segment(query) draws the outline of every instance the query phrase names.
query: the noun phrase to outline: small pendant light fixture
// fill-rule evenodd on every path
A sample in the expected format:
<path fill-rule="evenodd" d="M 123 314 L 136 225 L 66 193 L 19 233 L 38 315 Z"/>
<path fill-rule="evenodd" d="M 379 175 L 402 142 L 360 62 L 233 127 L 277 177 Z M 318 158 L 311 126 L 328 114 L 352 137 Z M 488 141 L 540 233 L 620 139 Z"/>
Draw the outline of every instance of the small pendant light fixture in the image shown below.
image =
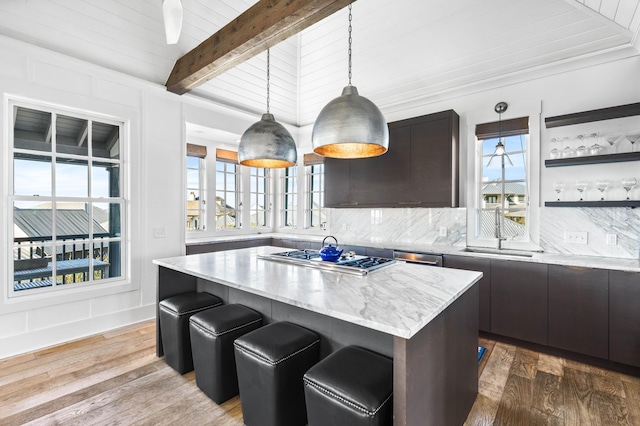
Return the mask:
<path fill-rule="evenodd" d="M 297 160 L 297 151 L 294 139 L 286 128 L 276 121 L 274 117 L 269 111 L 270 95 L 270 51 L 268 48 L 267 53 L 267 111 L 262 117 L 260 121 L 255 123 L 248 128 L 241 137 L 238 152 L 238 160 L 241 165 L 262 168 L 285 168 L 295 165 Z"/>
<path fill-rule="evenodd" d="M 389 133 L 386 121 L 378 107 L 368 99 L 359 95 L 356 87 L 351 85 L 352 63 L 352 25 L 351 3 L 348 5 L 349 11 L 348 85 L 344 88 L 341 96 L 332 100 L 322 109 L 315 122 L 312 133 L 312 144 L 314 152 L 322 156 L 345 159 L 375 157 L 383 154 L 388 150 L 389 140 Z"/>
<path fill-rule="evenodd" d="M 492 160 L 496 157 L 500 157 L 502 169 L 505 167 L 505 157 L 511 167 L 514 165 L 507 154 L 505 154 L 505 149 L 501 132 L 501 116 L 507 109 L 509 105 L 505 102 L 498 102 L 494 108 L 495 112 L 499 114 L 498 142 L 495 148 L 494 152 L 491 156 L 487 164 L 487 168 L 492 164 Z"/>
<path fill-rule="evenodd" d="M 162 0 L 162 6 L 166 40 L 167 44 L 176 44 L 179 39 L 181 31 L 183 18 L 183 9 L 181 0 Z"/>

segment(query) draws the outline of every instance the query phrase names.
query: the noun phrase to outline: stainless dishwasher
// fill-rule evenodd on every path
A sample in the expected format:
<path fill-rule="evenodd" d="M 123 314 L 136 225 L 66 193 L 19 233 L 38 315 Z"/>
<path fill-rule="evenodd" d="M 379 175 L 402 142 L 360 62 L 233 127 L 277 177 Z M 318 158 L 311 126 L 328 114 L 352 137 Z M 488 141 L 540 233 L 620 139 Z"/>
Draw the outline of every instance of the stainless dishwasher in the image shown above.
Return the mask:
<path fill-rule="evenodd" d="M 422 265 L 430 266 L 443 267 L 443 256 L 440 254 L 431 254 L 421 253 L 402 251 L 398 251 L 394 250 L 394 259 L 397 260 L 405 261 L 409 263 L 424 264 Z"/>

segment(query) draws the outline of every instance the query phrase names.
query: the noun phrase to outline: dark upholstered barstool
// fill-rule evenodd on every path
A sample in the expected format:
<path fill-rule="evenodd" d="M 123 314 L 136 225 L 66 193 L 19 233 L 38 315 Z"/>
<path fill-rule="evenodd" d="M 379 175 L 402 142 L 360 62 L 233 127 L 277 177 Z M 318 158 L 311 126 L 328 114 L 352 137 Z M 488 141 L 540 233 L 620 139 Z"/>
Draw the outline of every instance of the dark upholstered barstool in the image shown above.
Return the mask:
<path fill-rule="evenodd" d="M 234 344 L 240 394 L 244 421 L 246 426 L 301 426 L 306 424 L 306 411 L 304 397 L 303 374 L 319 360 L 320 339 L 317 334 L 298 325 L 287 322 L 276 322 L 246 334 L 236 340 Z"/>
<path fill-rule="evenodd" d="M 197 386 L 210 398 L 219 404 L 239 394 L 233 343 L 235 339 L 262 326 L 262 318 L 261 314 L 247 307 L 237 304 L 229 304 L 200 312 L 190 317 L 190 334 L 194 366 Z"/>
<path fill-rule="evenodd" d="M 304 376 L 304 384 L 309 426 L 331 425 L 336 426 L 374 426 L 391 425 L 393 421 L 392 394 L 393 390 L 393 360 L 360 347 L 349 346 L 340 349 L 330 355 L 311 368 Z"/>
<path fill-rule="evenodd" d="M 193 364 L 189 331 L 189 318 L 194 314 L 207 309 L 222 305 L 222 301 L 219 297 L 203 292 L 189 292 L 170 297 L 159 302 L 159 316 L 163 346 L 165 358 L 165 362 L 178 372 L 182 374 L 193 370 Z"/>

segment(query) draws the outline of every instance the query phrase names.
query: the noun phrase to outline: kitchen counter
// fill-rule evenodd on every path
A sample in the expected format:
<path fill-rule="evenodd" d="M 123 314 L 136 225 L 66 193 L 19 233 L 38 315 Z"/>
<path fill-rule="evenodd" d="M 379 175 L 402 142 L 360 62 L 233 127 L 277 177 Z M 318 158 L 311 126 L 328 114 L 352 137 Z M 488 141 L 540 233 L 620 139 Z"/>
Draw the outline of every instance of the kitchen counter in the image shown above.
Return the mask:
<path fill-rule="evenodd" d="M 398 262 L 363 277 L 290 265 L 258 258 L 257 255 L 284 251 L 279 247 L 258 247 L 253 248 L 177 257 L 152 261 L 157 265 L 219 283 L 254 294 L 303 308 L 308 310 L 403 338 L 410 338 L 414 335 L 481 278 L 482 273 L 441 268 L 425 268 L 419 265 Z"/>
<path fill-rule="evenodd" d="M 394 425 L 442 424 L 463 424 L 477 394 L 478 292 L 478 281 L 483 275 L 478 272 L 428 267 L 400 262 L 362 276 L 358 276 L 288 264 L 258 258 L 257 254 L 283 251 L 281 247 L 262 246 L 251 248 L 208 253 L 154 260 L 159 267 L 158 301 L 173 295 L 193 291 L 205 291 L 220 296 L 225 303 L 241 303 L 262 312 L 266 322 L 291 321 L 316 331 L 321 337 L 321 357 L 347 344 L 360 346 L 394 357 Z M 158 323 L 158 356 L 163 354 L 160 327 Z"/>
<path fill-rule="evenodd" d="M 427 244 L 403 242 L 397 242 L 391 243 L 353 240 L 345 241 L 339 239 L 340 245 L 350 245 L 392 249 L 405 251 L 435 254 L 446 254 L 463 256 L 513 260 L 524 262 L 606 269 L 633 272 L 640 272 L 640 259 L 632 259 L 595 256 L 573 255 L 543 252 L 532 252 L 532 257 L 516 256 L 498 254 L 466 252 L 466 246 L 443 246 Z M 325 235 L 286 234 L 278 233 L 268 233 L 266 234 L 240 235 L 220 237 L 196 240 L 191 240 L 186 244 L 191 245 L 205 244 L 213 242 L 221 242 L 240 241 L 263 238 L 277 238 L 294 240 L 317 241 L 319 249 Z"/>

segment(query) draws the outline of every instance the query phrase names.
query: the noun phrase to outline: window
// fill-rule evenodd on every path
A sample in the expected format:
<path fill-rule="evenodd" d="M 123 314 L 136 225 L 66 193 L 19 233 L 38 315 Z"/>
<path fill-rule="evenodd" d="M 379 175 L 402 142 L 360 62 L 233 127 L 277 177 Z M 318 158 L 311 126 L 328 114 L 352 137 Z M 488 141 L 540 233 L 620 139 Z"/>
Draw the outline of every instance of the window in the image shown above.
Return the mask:
<path fill-rule="evenodd" d="M 241 207 L 240 178 L 240 167 L 237 163 L 237 153 L 221 149 L 216 149 L 216 229 L 240 228 Z"/>
<path fill-rule="evenodd" d="M 13 190 L 10 196 L 13 225 L 13 295 L 64 289 L 81 285 L 102 283 L 110 279 L 124 276 L 123 218 L 125 209 L 122 143 L 124 123 L 45 107 L 20 105 L 12 104 L 11 156 L 13 160 L 11 182 Z"/>
<path fill-rule="evenodd" d="M 266 227 L 269 223 L 269 216 L 271 205 L 269 194 L 270 176 L 269 169 L 250 167 L 250 196 L 251 200 L 250 211 L 250 227 Z"/>
<path fill-rule="evenodd" d="M 204 207 L 205 181 L 205 169 L 204 169 L 206 154 L 206 147 L 192 144 L 187 144 L 187 186 L 186 190 L 187 198 L 187 205 L 186 220 L 187 230 L 205 230 L 205 211 Z"/>
<path fill-rule="evenodd" d="M 282 208 L 282 226 L 294 228 L 296 227 L 296 220 L 298 204 L 297 201 L 297 190 L 298 192 L 297 183 L 297 166 L 284 168 L 282 176 L 282 195 L 283 199 Z"/>
<path fill-rule="evenodd" d="M 314 164 L 306 166 L 307 174 L 308 192 L 306 216 L 308 221 L 308 228 L 325 228 L 326 224 L 326 215 L 324 207 L 324 164 Z"/>
<path fill-rule="evenodd" d="M 496 215 L 500 216 L 502 236 L 506 237 L 521 238 L 526 237 L 527 201 L 526 158 L 526 135 L 504 137 L 505 155 L 499 156 L 494 154 L 498 138 L 482 139 L 483 160 L 481 192 L 483 201 L 480 211 L 481 237 L 496 237 Z"/>
<path fill-rule="evenodd" d="M 528 116 L 499 123 L 489 123 L 477 126 L 476 133 L 480 147 L 480 169 L 481 177 L 478 181 L 477 191 L 480 202 L 477 209 L 476 226 L 476 237 L 488 239 L 495 241 L 499 236 L 512 241 L 527 241 L 529 237 L 529 225 L 528 221 L 529 213 L 529 185 L 527 167 L 527 157 L 529 141 L 528 132 Z M 499 140 L 504 146 L 504 155 L 498 154 L 496 150 Z M 503 136 L 498 139 L 498 134 Z"/>

